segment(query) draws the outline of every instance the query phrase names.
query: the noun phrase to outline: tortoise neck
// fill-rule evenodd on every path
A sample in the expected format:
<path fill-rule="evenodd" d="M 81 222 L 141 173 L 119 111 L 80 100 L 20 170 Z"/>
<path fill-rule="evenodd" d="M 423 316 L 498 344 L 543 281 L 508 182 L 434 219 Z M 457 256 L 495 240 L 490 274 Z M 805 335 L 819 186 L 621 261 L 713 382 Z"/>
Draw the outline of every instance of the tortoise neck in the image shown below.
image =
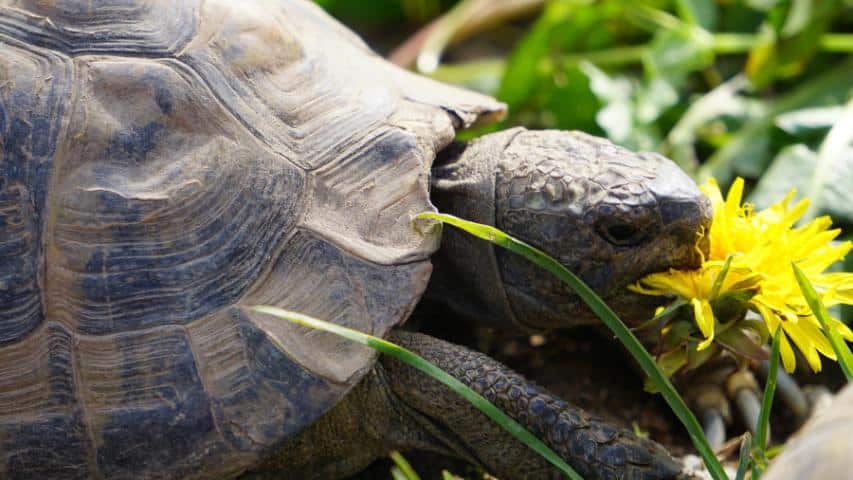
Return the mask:
<path fill-rule="evenodd" d="M 433 258 L 434 271 L 426 294 L 427 299 L 446 305 L 456 314 L 479 323 L 485 323 L 497 326 L 521 326 L 509 302 L 493 245 L 452 227 L 444 227 L 441 246 Z M 501 152 L 507 143 L 523 129 L 515 129 L 484 137 L 466 144 L 457 143 L 442 153 L 432 172 L 431 199 L 439 211 L 480 223 L 494 226 L 496 221 L 495 212 L 495 179 L 497 164 Z"/>

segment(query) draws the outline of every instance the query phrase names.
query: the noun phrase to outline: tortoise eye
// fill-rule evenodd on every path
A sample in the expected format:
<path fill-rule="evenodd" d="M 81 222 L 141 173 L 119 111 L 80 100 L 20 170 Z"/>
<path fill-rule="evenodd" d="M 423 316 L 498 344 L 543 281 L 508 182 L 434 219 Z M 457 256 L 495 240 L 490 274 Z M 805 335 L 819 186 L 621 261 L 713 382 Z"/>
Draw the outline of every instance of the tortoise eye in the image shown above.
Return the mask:
<path fill-rule="evenodd" d="M 600 222 L 597 229 L 599 234 L 610 243 L 617 246 L 635 246 L 640 244 L 646 239 L 648 232 L 634 225 L 615 220 Z"/>

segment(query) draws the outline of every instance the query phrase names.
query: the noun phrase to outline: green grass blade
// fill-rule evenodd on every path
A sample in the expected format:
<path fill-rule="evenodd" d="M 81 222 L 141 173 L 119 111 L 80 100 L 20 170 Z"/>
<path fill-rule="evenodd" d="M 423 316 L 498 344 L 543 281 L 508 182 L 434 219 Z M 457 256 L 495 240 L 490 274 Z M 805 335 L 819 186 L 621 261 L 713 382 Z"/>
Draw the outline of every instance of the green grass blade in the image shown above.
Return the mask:
<path fill-rule="evenodd" d="M 392 451 L 389 455 L 403 476 L 404 480 L 421 480 L 418 474 L 414 470 L 411 465 L 400 452 L 396 451 Z"/>
<path fill-rule="evenodd" d="M 823 329 L 828 335 L 832 347 L 835 352 L 842 370 L 848 381 L 853 380 L 853 356 L 846 342 L 834 328 L 830 328 L 830 316 L 811 283 L 796 263 L 792 263 L 795 276 L 801 290 L 811 310 L 820 323 Z"/>
<path fill-rule="evenodd" d="M 271 306 L 254 306 L 253 311 L 271 315 L 303 326 L 336 334 L 342 337 L 368 346 L 380 352 L 393 357 L 427 374 L 456 392 L 520 441 L 535 451 L 573 480 L 582 480 L 581 476 L 558 455 L 521 425 L 507 415 L 493 404 L 448 373 L 409 350 L 388 341 L 355 330 L 298 313 Z"/>
<path fill-rule="evenodd" d="M 779 361 L 779 353 L 781 341 L 781 326 L 775 332 L 772 345 L 772 349 L 769 361 L 768 376 L 766 383 L 757 427 L 757 431 L 755 445 L 763 458 L 767 443 L 769 418 L 775 393 Z"/>
<path fill-rule="evenodd" d="M 709 444 L 699 423 L 667 378 L 657 366 L 654 360 L 624 323 L 616 315 L 594 292 L 577 277 L 558 262 L 540 250 L 493 227 L 476 223 L 445 214 L 426 212 L 418 215 L 418 218 L 428 218 L 446 223 L 521 255 L 553 274 L 576 291 L 591 309 L 624 345 L 658 389 L 673 411 L 685 427 L 694 445 L 702 457 L 709 472 L 715 480 L 728 480 L 728 477 Z"/>
<path fill-rule="evenodd" d="M 392 479 L 393 480 L 412 480 L 408 478 L 407 478 L 406 474 L 396 466 L 393 466 L 390 471 Z"/>
<path fill-rule="evenodd" d="M 739 453 L 739 459 L 738 468 L 736 472 L 735 480 L 743 480 L 749 466 L 752 442 L 752 438 L 749 432 L 745 432 Z"/>

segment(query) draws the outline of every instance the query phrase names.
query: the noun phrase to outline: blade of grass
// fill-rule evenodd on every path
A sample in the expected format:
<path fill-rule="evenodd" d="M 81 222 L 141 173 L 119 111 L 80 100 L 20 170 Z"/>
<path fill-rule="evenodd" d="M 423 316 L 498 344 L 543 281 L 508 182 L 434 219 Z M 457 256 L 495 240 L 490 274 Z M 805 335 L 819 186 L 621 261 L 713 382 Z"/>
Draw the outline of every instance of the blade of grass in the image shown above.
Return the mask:
<path fill-rule="evenodd" d="M 749 432 L 746 432 L 743 437 L 742 443 L 739 452 L 739 459 L 738 468 L 736 472 L 735 480 L 743 480 L 749 466 L 752 442 L 752 438 Z"/>
<path fill-rule="evenodd" d="M 405 473 L 396 466 L 393 466 L 390 471 L 392 478 L 392 480 L 410 480 L 405 474 Z"/>
<path fill-rule="evenodd" d="M 759 415 L 756 437 L 754 444 L 755 448 L 755 455 L 752 462 L 752 478 L 757 480 L 767 467 L 767 460 L 766 451 L 769 428 L 769 418 L 776 389 L 778 369 L 780 354 L 781 336 L 782 334 L 780 325 L 774 334 L 768 369 L 768 374 Z"/>
<path fill-rule="evenodd" d="M 392 451 L 389 455 L 394 462 L 396 466 L 403 475 L 405 480 L 421 480 L 418 474 L 414 470 L 411 465 L 400 452 L 396 451 Z"/>
<path fill-rule="evenodd" d="M 538 453 L 573 480 L 582 480 L 581 476 L 558 455 L 531 433 L 482 396 L 448 373 L 411 351 L 386 340 L 369 335 L 362 332 L 321 320 L 302 314 L 271 306 L 255 306 L 250 309 L 259 313 L 268 314 L 309 328 L 329 332 L 372 348 L 380 352 L 391 356 L 429 375 L 460 395 L 520 441 Z"/>
<path fill-rule="evenodd" d="M 848 381 L 853 380 L 853 355 L 845 341 L 835 328 L 830 328 L 831 318 L 826 308 L 821 301 L 811 283 L 796 263 L 792 263 L 793 270 L 797 281 L 802 292 L 812 312 L 817 319 L 828 336 L 832 347 L 835 352 L 842 370 Z"/>
<path fill-rule="evenodd" d="M 773 340 L 771 353 L 769 361 L 768 375 L 763 396 L 759 417 L 755 445 L 763 457 L 767 444 L 769 418 L 776 389 L 779 359 L 781 328 L 777 327 Z"/>
<path fill-rule="evenodd" d="M 489 241 L 501 247 L 521 255 L 553 274 L 576 291 L 582 299 L 623 344 L 644 371 L 654 383 L 675 414 L 685 427 L 694 445 L 702 457 L 711 476 L 716 480 L 728 480 L 726 473 L 710 447 L 700 424 L 672 385 L 656 364 L 654 360 L 624 323 L 616 315 L 596 294 L 577 277 L 558 262 L 540 250 L 493 227 L 461 219 L 451 215 L 429 212 L 418 214 L 417 218 L 438 220 L 461 229 L 475 236 Z"/>

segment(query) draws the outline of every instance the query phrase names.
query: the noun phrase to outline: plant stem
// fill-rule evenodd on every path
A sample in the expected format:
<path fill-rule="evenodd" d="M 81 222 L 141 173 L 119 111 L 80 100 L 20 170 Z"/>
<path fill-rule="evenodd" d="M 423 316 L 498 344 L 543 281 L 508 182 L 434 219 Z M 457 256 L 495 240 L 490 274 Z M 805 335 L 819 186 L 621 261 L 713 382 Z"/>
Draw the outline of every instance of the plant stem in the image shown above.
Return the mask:
<path fill-rule="evenodd" d="M 828 33 L 821 36 L 819 41 L 821 49 L 828 52 L 833 52 L 848 53 L 853 52 L 853 34 Z"/>

